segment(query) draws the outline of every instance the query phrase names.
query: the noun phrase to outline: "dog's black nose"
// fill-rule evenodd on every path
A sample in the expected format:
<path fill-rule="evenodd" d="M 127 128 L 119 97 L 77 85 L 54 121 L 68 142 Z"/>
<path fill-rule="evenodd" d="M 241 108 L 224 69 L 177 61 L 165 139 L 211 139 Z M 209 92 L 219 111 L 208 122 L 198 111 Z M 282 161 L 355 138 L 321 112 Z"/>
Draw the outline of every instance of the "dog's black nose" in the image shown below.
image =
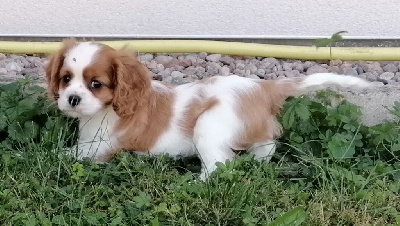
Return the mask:
<path fill-rule="evenodd" d="M 80 102 L 81 101 L 81 97 L 76 95 L 70 95 L 68 99 L 69 104 L 73 107 L 77 106 Z"/>

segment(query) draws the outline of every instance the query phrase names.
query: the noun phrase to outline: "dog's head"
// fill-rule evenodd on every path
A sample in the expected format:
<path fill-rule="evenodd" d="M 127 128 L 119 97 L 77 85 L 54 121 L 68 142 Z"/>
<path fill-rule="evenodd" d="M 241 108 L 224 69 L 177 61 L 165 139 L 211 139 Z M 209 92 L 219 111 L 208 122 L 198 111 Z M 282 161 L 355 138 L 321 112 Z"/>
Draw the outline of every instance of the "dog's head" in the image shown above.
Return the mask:
<path fill-rule="evenodd" d="M 64 41 L 59 51 L 49 57 L 49 60 L 45 68 L 48 90 L 51 99 L 57 102 L 58 108 L 70 116 L 75 117 L 90 116 L 95 114 L 112 105 L 115 112 L 121 117 L 133 115 L 137 109 L 146 103 L 146 99 L 150 91 L 151 79 L 147 69 L 133 54 L 122 50 L 117 50 L 105 45 L 93 42 L 78 42 L 73 39 L 69 39 Z"/>

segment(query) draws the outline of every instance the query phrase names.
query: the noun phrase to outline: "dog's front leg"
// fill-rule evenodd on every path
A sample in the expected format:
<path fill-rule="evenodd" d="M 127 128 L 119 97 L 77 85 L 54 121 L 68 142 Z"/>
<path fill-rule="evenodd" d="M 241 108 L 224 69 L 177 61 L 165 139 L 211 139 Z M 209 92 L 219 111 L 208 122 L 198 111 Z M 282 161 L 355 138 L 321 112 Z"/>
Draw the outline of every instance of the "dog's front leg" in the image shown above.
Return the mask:
<path fill-rule="evenodd" d="M 112 145 L 108 142 L 104 141 L 83 141 L 79 140 L 77 145 L 74 145 L 68 152 L 72 155 L 79 160 L 81 160 L 85 158 L 88 158 L 97 163 L 102 163 L 106 162 L 109 158 L 110 154 L 113 149 Z"/>

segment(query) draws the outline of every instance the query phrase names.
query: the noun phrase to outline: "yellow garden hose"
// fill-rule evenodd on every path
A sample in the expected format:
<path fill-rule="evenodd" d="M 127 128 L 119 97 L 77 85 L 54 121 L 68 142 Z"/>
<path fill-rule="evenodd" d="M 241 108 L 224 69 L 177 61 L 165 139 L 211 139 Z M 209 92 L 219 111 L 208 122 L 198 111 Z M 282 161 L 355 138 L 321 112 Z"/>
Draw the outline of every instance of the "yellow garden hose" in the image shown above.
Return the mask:
<path fill-rule="evenodd" d="M 332 47 L 331 52 L 329 47 L 323 47 L 317 48 L 313 46 L 300 46 L 276 45 L 253 43 L 218 41 L 197 40 L 124 40 L 120 41 L 99 41 L 114 48 L 121 48 L 125 46 L 130 50 L 142 53 L 197 53 L 201 52 L 225 54 L 230 55 L 251 56 L 258 57 L 270 57 L 291 59 L 314 60 L 327 60 L 331 59 L 350 60 L 387 61 L 396 61 L 400 60 L 400 48 L 396 47 Z M 0 41 L 0 53 L 28 54 L 48 54 L 56 51 L 60 46 L 60 42 L 28 42 L 6 41 Z"/>

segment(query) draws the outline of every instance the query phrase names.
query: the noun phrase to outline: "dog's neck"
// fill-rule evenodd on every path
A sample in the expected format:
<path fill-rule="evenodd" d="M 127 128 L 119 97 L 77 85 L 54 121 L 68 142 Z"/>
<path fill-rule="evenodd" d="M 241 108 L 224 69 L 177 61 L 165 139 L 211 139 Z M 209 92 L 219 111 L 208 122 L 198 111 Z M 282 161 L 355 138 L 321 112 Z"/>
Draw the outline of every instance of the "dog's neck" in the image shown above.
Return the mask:
<path fill-rule="evenodd" d="M 119 118 L 111 106 L 110 106 L 100 111 L 94 115 L 88 116 L 83 116 L 79 118 L 80 140 L 90 141 L 95 140 L 103 140 L 101 139 L 109 140 L 110 136 L 113 132 L 115 124 Z"/>

